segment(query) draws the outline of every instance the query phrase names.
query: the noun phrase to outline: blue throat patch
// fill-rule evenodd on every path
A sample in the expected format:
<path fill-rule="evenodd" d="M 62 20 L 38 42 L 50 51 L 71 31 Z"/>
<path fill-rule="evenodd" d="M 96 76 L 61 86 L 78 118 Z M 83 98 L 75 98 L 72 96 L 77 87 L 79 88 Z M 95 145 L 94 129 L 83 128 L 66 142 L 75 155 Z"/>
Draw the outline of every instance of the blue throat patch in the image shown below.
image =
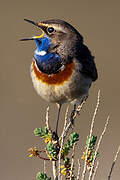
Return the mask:
<path fill-rule="evenodd" d="M 39 70 L 44 73 L 49 74 L 54 74 L 58 73 L 62 65 L 62 62 L 60 56 L 54 53 L 49 52 L 49 49 L 52 45 L 51 41 L 49 37 L 45 36 L 45 37 L 39 39 L 35 39 L 35 41 L 37 48 L 34 53 L 34 55 L 36 62 L 37 65 Z"/>

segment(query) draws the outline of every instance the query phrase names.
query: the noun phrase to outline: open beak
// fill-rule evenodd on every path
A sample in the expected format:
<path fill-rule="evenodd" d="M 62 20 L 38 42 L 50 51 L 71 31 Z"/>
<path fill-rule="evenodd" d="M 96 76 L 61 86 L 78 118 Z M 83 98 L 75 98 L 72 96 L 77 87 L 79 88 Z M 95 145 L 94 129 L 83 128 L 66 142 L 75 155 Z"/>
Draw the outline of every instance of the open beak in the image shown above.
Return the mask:
<path fill-rule="evenodd" d="M 35 22 L 27 19 L 24 19 L 25 21 L 34 25 L 40 28 L 40 29 L 42 33 L 42 34 L 38 36 L 34 36 L 30 38 L 25 38 L 19 40 L 22 41 L 34 40 L 42 38 L 45 34 L 45 32 L 37 25 L 39 24 Z"/>

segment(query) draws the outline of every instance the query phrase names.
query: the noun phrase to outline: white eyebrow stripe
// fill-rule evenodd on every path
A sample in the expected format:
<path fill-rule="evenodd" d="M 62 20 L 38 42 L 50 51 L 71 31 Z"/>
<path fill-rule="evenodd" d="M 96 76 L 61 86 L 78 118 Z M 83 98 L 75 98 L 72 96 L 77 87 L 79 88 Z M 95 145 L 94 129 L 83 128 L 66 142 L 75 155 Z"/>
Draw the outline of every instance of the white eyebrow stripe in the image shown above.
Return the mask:
<path fill-rule="evenodd" d="M 52 26 L 55 30 L 64 32 L 65 33 L 67 32 L 58 24 L 51 24 L 51 28 Z M 50 25 L 49 26 L 50 28 Z"/>

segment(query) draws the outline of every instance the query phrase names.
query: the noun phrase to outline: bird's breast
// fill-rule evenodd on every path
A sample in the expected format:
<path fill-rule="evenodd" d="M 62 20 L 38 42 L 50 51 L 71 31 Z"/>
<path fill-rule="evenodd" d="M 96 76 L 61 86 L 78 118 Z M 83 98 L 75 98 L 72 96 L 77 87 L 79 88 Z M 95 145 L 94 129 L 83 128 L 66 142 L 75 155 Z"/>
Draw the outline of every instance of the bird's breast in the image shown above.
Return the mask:
<path fill-rule="evenodd" d="M 56 74 L 53 74 L 49 75 L 44 73 L 39 70 L 35 61 L 34 59 L 31 66 L 31 75 L 33 84 L 35 89 L 40 96 L 45 100 L 49 102 L 61 103 L 70 102 L 78 98 L 81 98 L 84 94 L 88 93 L 88 90 L 92 81 L 91 79 L 87 79 L 80 73 L 81 65 L 81 64 L 73 60 L 73 62 L 69 64 L 66 65 L 65 68 Z"/>
<path fill-rule="evenodd" d="M 72 74 L 75 68 L 75 66 L 74 62 L 71 63 L 66 65 L 64 69 L 55 74 L 48 75 L 48 74 L 41 72 L 38 68 L 36 64 L 35 59 L 34 59 L 32 63 L 34 73 L 37 79 L 44 83 L 48 85 L 60 85 L 62 84 L 66 81 L 68 81 Z"/>

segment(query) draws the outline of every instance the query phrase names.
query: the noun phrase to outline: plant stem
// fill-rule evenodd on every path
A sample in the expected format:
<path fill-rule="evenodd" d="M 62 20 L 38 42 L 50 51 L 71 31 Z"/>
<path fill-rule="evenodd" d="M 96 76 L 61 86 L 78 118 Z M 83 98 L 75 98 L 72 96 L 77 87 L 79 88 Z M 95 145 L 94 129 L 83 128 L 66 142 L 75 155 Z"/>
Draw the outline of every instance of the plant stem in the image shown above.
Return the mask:
<path fill-rule="evenodd" d="M 53 171 L 53 176 L 54 180 L 58 180 L 57 170 L 57 166 L 56 161 L 52 161 Z"/>

